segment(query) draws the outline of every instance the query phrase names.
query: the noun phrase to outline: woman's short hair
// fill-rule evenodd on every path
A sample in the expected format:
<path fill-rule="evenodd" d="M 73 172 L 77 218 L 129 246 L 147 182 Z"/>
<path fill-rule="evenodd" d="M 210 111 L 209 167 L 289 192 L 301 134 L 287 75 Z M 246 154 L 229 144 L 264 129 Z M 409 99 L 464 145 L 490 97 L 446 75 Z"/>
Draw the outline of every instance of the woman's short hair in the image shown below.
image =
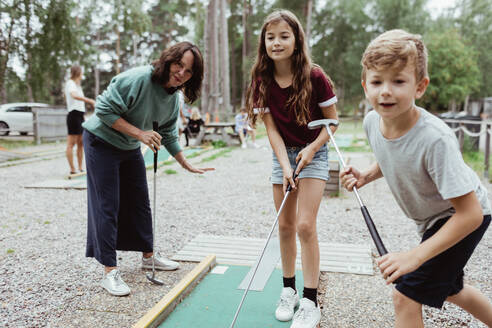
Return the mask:
<path fill-rule="evenodd" d="M 152 81 L 161 85 L 165 85 L 169 81 L 170 75 L 170 68 L 171 64 L 180 62 L 185 52 L 191 51 L 194 57 L 192 69 L 192 77 L 182 85 L 176 88 L 172 88 L 168 90 L 172 93 L 179 89 L 182 90 L 186 98 L 187 102 L 192 103 L 200 96 L 201 88 L 203 77 L 203 58 L 201 53 L 197 46 L 189 42 L 180 42 L 164 50 L 161 54 L 159 59 L 152 62 L 154 69 L 152 76 Z"/>

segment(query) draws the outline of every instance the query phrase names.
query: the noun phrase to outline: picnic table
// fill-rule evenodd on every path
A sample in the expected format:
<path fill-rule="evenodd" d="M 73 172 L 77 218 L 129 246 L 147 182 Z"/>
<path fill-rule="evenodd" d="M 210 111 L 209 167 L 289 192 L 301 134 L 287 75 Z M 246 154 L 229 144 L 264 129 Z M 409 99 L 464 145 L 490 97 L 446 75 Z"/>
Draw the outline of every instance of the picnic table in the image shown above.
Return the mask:
<path fill-rule="evenodd" d="M 233 122 L 217 122 L 213 123 L 210 123 L 203 125 L 195 141 L 195 146 L 199 146 L 202 142 L 207 141 L 217 141 L 222 140 L 228 145 L 232 145 L 235 140 L 239 140 L 239 135 L 234 131 L 235 123 Z"/>

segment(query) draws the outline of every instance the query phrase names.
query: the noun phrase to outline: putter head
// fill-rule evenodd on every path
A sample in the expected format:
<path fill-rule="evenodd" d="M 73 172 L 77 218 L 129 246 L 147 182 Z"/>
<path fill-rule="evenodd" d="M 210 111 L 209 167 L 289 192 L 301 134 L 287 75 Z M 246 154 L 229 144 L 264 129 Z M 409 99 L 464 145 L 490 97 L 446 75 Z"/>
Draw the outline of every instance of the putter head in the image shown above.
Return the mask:
<path fill-rule="evenodd" d="M 312 121 L 308 124 L 308 128 L 311 129 L 317 129 L 321 127 L 326 126 L 327 128 L 331 125 L 338 126 L 339 124 L 340 123 L 336 120 L 332 119 L 321 119 L 319 120 Z"/>
<path fill-rule="evenodd" d="M 155 277 L 155 272 L 153 272 L 151 276 L 150 273 L 147 273 L 146 275 L 147 279 L 153 283 L 154 284 L 159 285 L 163 285 L 164 283 L 164 282 L 156 278 Z"/>

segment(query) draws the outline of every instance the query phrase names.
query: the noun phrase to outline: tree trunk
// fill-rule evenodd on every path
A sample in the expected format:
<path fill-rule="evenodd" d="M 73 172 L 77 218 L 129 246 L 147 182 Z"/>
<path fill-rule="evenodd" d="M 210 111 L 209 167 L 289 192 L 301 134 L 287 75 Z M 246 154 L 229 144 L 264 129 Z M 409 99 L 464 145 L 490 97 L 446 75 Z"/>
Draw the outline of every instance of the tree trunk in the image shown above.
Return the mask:
<path fill-rule="evenodd" d="M 116 45 L 116 60 L 115 67 L 116 75 L 120 73 L 120 32 L 118 26 L 116 26 L 116 32 L 117 36 Z"/>
<path fill-rule="evenodd" d="M 251 13 L 251 7 L 248 0 L 243 0 L 242 22 L 243 30 L 242 56 L 242 87 L 241 106 L 243 107 L 246 102 L 246 93 L 248 86 L 249 76 L 248 67 L 249 43 L 248 30 L 247 23 L 248 17 Z"/>
<path fill-rule="evenodd" d="M 25 44 L 26 51 L 26 55 L 27 59 L 26 62 L 27 66 L 26 73 L 26 78 L 27 96 L 29 102 L 34 102 L 33 92 L 31 82 L 32 84 L 32 58 L 31 54 L 32 48 L 32 38 L 31 31 L 32 33 L 31 24 L 31 5 L 30 1 L 25 1 L 26 19 L 26 46 Z"/>
<path fill-rule="evenodd" d="M 208 113 L 208 108 L 210 88 L 209 80 L 210 72 L 210 60 L 209 62 L 210 54 L 210 21 L 211 17 L 210 10 L 210 3 L 209 3 L 205 17 L 204 28 L 204 49 L 203 53 L 204 67 L 204 73 L 202 85 L 201 104 L 201 111 L 203 114 Z"/>
<path fill-rule="evenodd" d="M 94 90 L 94 99 L 99 95 L 100 85 L 100 72 L 98 66 L 99 61 L 98 59 L 95 64 L 93 69 L 94 71 L 94 77 L 95 81 Z M 98 47 L 99 47 L 100 35 L 99 30 L 96 35 L 96 50 L 99 55 L 99 50 Z M 99 56 L 98 57 L 99 60 Z"/>
<path fill-rule="evenodd" d="M 231 73 L 231 103 L 233 113 L 236 105 L 237 106 L 238 102 L 237 91 L 238 93 L 237 86 L 238 79 L 237 76 L 237 69 L 236 60 L 235 47 L 233 46 L 230 53 L 230 63 L 233 63 L 230 67 Z"/>
<path fill-rule="evenodd" d="M 230 82 L 229 47 L 228 32 L 228 28 L 226 12 L 226 0 L 220 0 L 220 38 L 221 44 L 220 51 L 221 49 L 220 62 L 222 63 L 221 68 L 222 82 L 221 86 L 222 102 L 222 114 L 224 117 L 229 115 L 231 112 Z"/>
<path fill-rule="evenodd" d="M 311 48 L 310 46 L 311 26 L 312 15 L 313 1 L 315 0 L 307 0 L 306 5 L 306 29 L 305 34 L 306 38 L 306 42 L 308 46 L 309 50 Z"/>
<path fill-rule="evenodd" d="M 13 17 L 11 17 L 10 24 L 8 30 L 8 36 L 5 42 L 5 44 L 2 50 L 6 54 L 0 58 L 0 95 L 2 103 L 7 103 L 7 92 L 5 84 L 5 81 L 7 73 L 7 64 L 9 59 L 10 49 L 10 43 L 11 45 L 13 27 L 15 23 Z"/>
<path fill-rule="evenodd" d="M 218 29 L 217 4 L 217 0 L 210 0 L 211 12 L 211 22 L 210 26 L 211 36 L 211 45 L 210 49 L 211 59 L 211 68 L 210 73 L 211 79 L 210 86 L 210 92 L 211 100 L 209 104 L 209 113 L 212 113 L 213 119 L 214 121 L 218 121 L 219 117 L 218 100 L 219 95 L 220 97 L 219 80 L 219 76 L 218 72 L 219 66 L 219 58 L 218 35 Z"/>

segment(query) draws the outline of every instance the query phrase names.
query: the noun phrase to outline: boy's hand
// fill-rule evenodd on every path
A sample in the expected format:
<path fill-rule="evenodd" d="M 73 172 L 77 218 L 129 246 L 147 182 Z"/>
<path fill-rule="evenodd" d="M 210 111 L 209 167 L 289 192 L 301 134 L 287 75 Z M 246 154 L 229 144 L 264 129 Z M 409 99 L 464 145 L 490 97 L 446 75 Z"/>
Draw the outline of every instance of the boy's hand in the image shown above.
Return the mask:
<path fill-rule="evenodd" d="M 393 253 L 389 253 L 377 259 L 377 263 L 379 267 L 384 279 L 386 280 L 386 284 L 392 284 L 396 279 L 405 274 L 416 270 L 422 264 L 418 257 L 415 255 L 413 250 L 405 252 Z"/>
<path fill-rule="evenodd" d="M 349 166 L 342 170 L 340 171 L 339 178 L 340 176 L 342 186 L 349 191 L 352 191 L 354 186 L 358 188 L 359 188 L 366 184 L 365 178 L 364 177 L 359 170 L 358 170 L 351 166 Z"/>

